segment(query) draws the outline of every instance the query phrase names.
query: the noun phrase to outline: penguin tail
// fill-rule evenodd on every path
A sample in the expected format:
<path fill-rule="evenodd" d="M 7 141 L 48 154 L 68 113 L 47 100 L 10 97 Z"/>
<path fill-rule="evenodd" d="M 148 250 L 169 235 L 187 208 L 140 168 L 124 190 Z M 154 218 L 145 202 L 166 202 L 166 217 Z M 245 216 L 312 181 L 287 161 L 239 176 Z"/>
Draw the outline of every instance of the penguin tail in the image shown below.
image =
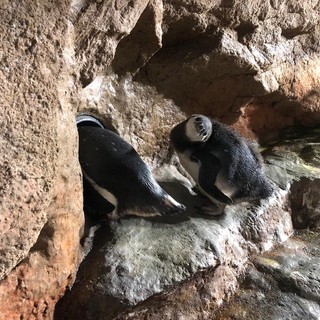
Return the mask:
<path fill-rule="evenodd" d="M 265 199 L 269 197 L 273 194 L 274 190 L 274 188 L 269 181 L 265 181 L 265 182 L 262 187 L 260 193 L 260 195 L 261 199 Z"/>
<path fill-rule="evenodd" d="M 263 177 L 251 186 L 249 190 L 246 190 L 236 194 L 235 198 L 241 199 L 254 200 L 261 200 L 269 198 L 273 193 L 275 189 L 274 188 L 270 182 L 264 177 Z"/>
<path fill-rule="evenodd" d="M 162 211 L 163 214 L 171 214 L 178 213 L 182 212 L 186 210 L 186 207 L 182 204 L 178 202 L 174 199 L 168 194 L 165 194 L 163 198 L 164 209 Z"/>
<path fill-rule="evenodd" d="M 242 185 L 232 197 L 235 203 L 247 201 L 262 200 L 269 198 L 274 193 L 275 189 L 272 183 L 263 173 L 258 172 L 254 178 L 254 179 L 243 185 Z"/>

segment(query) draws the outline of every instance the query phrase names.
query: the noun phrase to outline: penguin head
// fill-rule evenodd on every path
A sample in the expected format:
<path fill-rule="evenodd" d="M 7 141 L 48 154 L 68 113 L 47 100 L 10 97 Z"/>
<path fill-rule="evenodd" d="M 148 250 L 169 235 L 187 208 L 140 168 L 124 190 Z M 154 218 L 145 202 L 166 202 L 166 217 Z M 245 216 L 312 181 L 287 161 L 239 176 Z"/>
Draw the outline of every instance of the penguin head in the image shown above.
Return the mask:
<path fill-rule="evenodd" d="M 212 131 L 212 125 L 211 120 L 207 117 L 203 115 L 198 114 L 194 114 L 187 120 L 185 129 L 185 133 L 189 140 L 193 142 L 205 142 L 210 138 Z"/>

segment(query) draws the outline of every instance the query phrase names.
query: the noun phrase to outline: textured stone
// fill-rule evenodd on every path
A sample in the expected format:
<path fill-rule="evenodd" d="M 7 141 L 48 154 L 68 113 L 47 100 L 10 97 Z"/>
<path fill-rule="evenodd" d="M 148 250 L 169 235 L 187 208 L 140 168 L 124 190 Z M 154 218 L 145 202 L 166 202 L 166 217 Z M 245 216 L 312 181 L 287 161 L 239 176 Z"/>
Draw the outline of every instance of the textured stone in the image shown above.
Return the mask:
<path fill-rule="evenodd" d="M 63 0 L 56 2 L 4 1 L 0 13 L 1 47 L 0 51 L 1 105 L 3 109 L 0 118 L 0 225 L 2 232 L 0 239 L 0 313 L 7 318 L 51 318 L 55 302 L 72 283 L 83 249 L 79 244 L 83 227 L 81 176 L 77 157 L 76 114 L 86 112 L 96 115 L 109 127 L 115 130 L 138 150 L 142 157 L 154 168 L 177 162 L 168 143 L 168 134 L 173 125 L 192 112 L 205 113 L 233 126 L 247 136 L 265 142 L 275 141 L 283 128 L 290 126 L 311 125 L 319 123 L 319 2 L 312 0 L 263 1 L 259 0 L 245 4 L 241 1 L 184 1 L 139 0 L 135 1 Z M 303 184 L 297 183 L 280 168 L 274 158 L 272 164 L 279 185 L 285 190 L 291 181 L 294 196 L 291 200 L 295 226 L 303 227 L 310 222 L 316 229 L 319 225 L 317 180 L 302 170 Z M 181 299 L 181 311 L 186 305 L 181 296 L 188 297 L 191 286 L 194 294 L 187 310 L 200 310 L 199 303 L 203 296 L 214 294 L 219 301 L 234 289 L 216 292 L 215 283 L 232 282 L 235 276 L 232 268 L 219 265 L 210 273 L 201 273 L 173 289 Z M 312 166 L 318 163 L 317 149 L 313 141 L 299 151 L 302 159 Z M 271 232 L 263 223 L 258 223 L 250 232 L 244 231 L 244 238 L 250 241 Z M 168 307 L 167 312 L 173 316 L 181 312 Z M 208 280 L 203 287 L 202 275 Z M 301 198 L 300 188 L 305 196 Z M 306 213 L 307 219 L 301 213 Z"/>
<path fill-rule="evenodd" d="M 162 28 L 163 6 L 163 2 L 160 0 L 153 0 L 148 3 L 146 8 L 139 18 L 139 19 L 130 34 L 119 42 L 112 65 L 113 70 L 118 74 L 122 74 L 127 72 L 134 73 L 142 67 L 153 55 L 156 51 L 162 47 Z"/>
<path fill-rule="evenodd" d="M 61 89 L 65 92 L 62 70 L 66 67 L 62 57 L 67 27 L 68 2 L 59 1 L 54 4 L 44 1 L 40 3 L 12 1 L 2 5 L 0 26 L 2 38 L 0 71 L 1 79 L 1 104 L 5 111 L 0 114 L 0 146 L 0 224 L 2 232 L 0 238 L 0 319 L 33 319 L 51 318 L 54 305 L 67 286 L 72 284 L 81 255 L 79 244 L 83 223 L 81 182 L 80 169 L 77 158 L 77 133 L 74 124 L 74 114 L 66 105 L 59 93 Z"/>
<path fill-rule="evenodd" d="M 163 38 L 163 46 L 134 79 L 154 86 L 167 97 L 171 98 L 187 113 L 205 113 L 229 123 L 235 123 L 238 128 L 247 126 L 249 136 L 261 138 L 263 142 L 277 138 L 279 130 L 299 121 L 309 125 L 319 123 L 319 18 L 319 3 L 312 1 L 299 2 L 295 1 L 284 1 L 275 3 L 262 1 L 255 1 L 248 4 L 241 1 L 222 3 L 203 1 L 195 3 L 191 1 L 183 1 L 178 4 L 173 1 L 166 1 L 164 7 Z"/>
<path fill-rule="evenodd" d="M 98 231 L 96 246 L 88 256 L 85 263 L 80 269 L 77 280 L 70 295 L 66 296 L 62 302 L 62 311 L 56 315 L 56 319 L 76 319 L 85 314 L 88 319 L 110 319 L 129 306 L 134 305 L 157 293 L 170 290 L 170 286 L 189 281 L 192 277 L 207 278 L 205 270 L 215 269 L 220 276 L 212 277 L 208 276 L 208 283 L 203 279 L 206 289 L 201 298 L 201 303 L 206 304 L 208 308 L 220 305 L 227 295 L 231 294 L 237 286 L 237 275 L 244 271 L 245 264 L 248 258 L 248 251 L 257 252 L 263 247 L 267 248 L 275 241 L 282 241 L 292 233 L 292 226 L 289 222 L 289 213 L 281 209 L 281 197 L 273 200 L 272 205 L 265 203 L 260 207 L 242 206 L 236 206 L 230 207 L 225 216 L 219 219 L 205 218 L 194 211 L 193 206 L 202 204 L 200 199 L 194 199 L 185 192 L 183 196 L 184 203 L 189 202 L 189 211 L 187 216 L 168 217 L 151 221 L 144 219 L 133 218 L 111 223 L 110 228 L 104 227 Z M 263 230 L 267 219 L 269 224 L 268 233 Z M 186 284 L 185 294 L 189 296 L 190 284 Z M 250 230 L 243 227 L 249 224 L 256 224 Z M 78 292 L 81 292 L 81 309 L 78 302 Z M 259 218 L 254 218 L 256 210 L 261 212 Z M 213 278 L 219 283 L 217 288 Z M 269 210 L 275 213 L 268 215 Z M 184 315 L 183 310 L 178 311 Z M 178 200 L 177 195 L 173 193 Z"/>
<path fill-rule="evenodd" d="M 130 33 L 148 4 L 148 0 L 131 1 L 130 3 L 121 0 L 111 1 L 87 1 L 81 2 L 76 8 L 77 15 L 74 19 L 75 37 L 74 49 L 77 60 L 80 64 L 80 81 L 83 87 L 87 86 L 99 73 L 107 70 L 113 60 L 118 43 L 122 38 Z"/>
<path fill-rule="evenodd" d="M 112 222 L 99 230 L 92 250 L 85 262 L 80 268 L 77 280 L 71 292 L 62 299 L 57 310 L 57 319 L 65 319 L 64 314 L 68 314 L 68 319 L 78 319 L 82 314 L 86 314 L 86 319 L 112 319 L 121 312 L 118 319 L 179 319 L 183 317 L 197 319 L 201 313 L 204 318 L 208 318 L 238 289 L 238 281 L 242 276 L 252 256 L 270 249 L 276 243 L 286 241 L 293 231 L 289 202 L 295 201 L 295 210 L 305 205 L 304 201 L 296 190 L 297 186 L 306 188 L 306 181 L 315 182 L 307 184 L 310 194 L 317 195 L 320 175 L 317 168 L 306 165 L 299 156 L 299 151 L 319 137 L 317 131 L 309 136 L 277 144 L 266 152 L 267 171 L 278 186 L 276 193 L 272 198 L 259 204 L 244 204 L 228 206 L 223 217 L 205 217 L 194 209 L 201 205 L 202 199 L 190 193 L 190 185 L 181 177 L 180 181 L 172 180 L 180 176 L 171 168 L 163 169 L 158 173 L 164 187 L 179 201 L 183 202 L 188 208 L 185 215 L 163 217 L 150 220 L 135 218 Z M 316 300 L 311 292 L 317 290 L 317 284 L 308 283 L 319 276 L 318 268 L 314 269 L 318 262 L 317 252 L 313 250 L 314 261 L 303 257 L 299 260 L 301 256 L 299 252 L 295 255 L 290 251 L 285 252 L 287 261 L 283 261 L 283 274 L 280 279 L 285 282 L 286 269 L 291 266 L 291 255 L 295 265 L 301 264 L 300 269 L 306 268 L 310 281 L 301 282 L 307 275 L 290 277 L 293 286 L 300 286 L 306 292 L 302 299 Z M 315 207 L 320 203 L 317 197 L 314 204 L 306 207 L 304 213 L 313 216 Z M 76 300 L 80 291 L 81 308 Z M 313 302 L 305 301 L 306 305 L 314 306 Z M 287 297 L 289 302 L 297 303 Z M 311 268 L 315 273 L 310 274 Z M 135 307 L 126 311 L 131 306 Z"/>
<path fill-rule="evenodd" d="M 30 2 L 24 6 L 20 6 L 18 2 L 13 2 L 10 6 L 7 2 L 8 10 L 1 10 L 1 29 L 2 39 L 1 62 L 1 103 L 5 111 L 1 116 L 1 170 L 0 189 L 1 221 L 2 231 L 0 244 L 1 250 L 0 278 L 4 277 L 26 254 L 33 244 L 46 220 L 45 210 L 52 198 L 52 188 L 57 155 L 56 150 L 56 131 L 55 121 L 48 122 L 48 119 L 56 120 L 56 115 L 54 109 L 60 104 L 55 96 L 55 86 L 52 80 L 52 76 L 57 75 L 62 66 L 57 58 L 61 50 L 60 37 L 52 34 L 52 28 L 56 25 L 57 29 L 62 31 L 65 27 L 65 22 L 57 17 L 58 8 L 64 9 L 63 2 L 58 5 L 55 15 L 45 29 L 30 16 L 29 11 L 44 18 L 46 17 L 45 6 L 38 7 Z M 41 55 L 45 55 L 48 60 L 43 59 Z M 47 38 L 54 37 L 53 41 Z"/>
<path fill-rule="evenodd" d="M 104 120 L 108 127 L 116 130 L 128 143 L 132 144 L 141 156 L 151 164 L 157 165 L 160 162 L 168 163 L 172 155 L 172 151 L 168 150 L 168 134 L 170 130 L 177 121 L 181 121 L 184 118 L 179 109 L 171 100 L 165 99 L 151 87 L 145 87 L 138 83 L 132 82 L 131 75 L 120 78 L 116 75 L 112 73 L 106 76 L 97 77 L 91 84 L 79 92 L 79 112 L 90 112 L 94 109 L 94 114 L 103 115 L 100 119 Z"/>
<path fill-rule="evenodd" d="M 319 245 L 320 237 L 319 233 L 306 230 L 299 232 L 293 237 L 280 246 L 258 258 L 254 261 L 254 265 L 247 270 L 246 276 L 240 288 L 239 292 L 235 295 L 227 306 L 214 317 L 216 320 L 225 319 L 243 319 L 247 320 L 256 319 L 290 319 L 294 320 L 307 319 L 318 319 L 320 310 L 320 292 Z"/>

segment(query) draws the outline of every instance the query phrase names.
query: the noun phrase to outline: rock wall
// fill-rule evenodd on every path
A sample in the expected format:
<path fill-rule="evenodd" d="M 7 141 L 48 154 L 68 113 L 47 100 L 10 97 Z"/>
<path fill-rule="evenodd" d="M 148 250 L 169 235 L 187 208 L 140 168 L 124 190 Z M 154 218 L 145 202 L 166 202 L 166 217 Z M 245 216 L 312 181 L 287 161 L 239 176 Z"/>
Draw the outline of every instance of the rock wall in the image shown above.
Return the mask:
<path fill-rule="evenodd" d="M 63 293 L 76 271 L 80 255 L 78 242 L 83 219 L 81 196 L 81 180 L 76 147 L 76 129 L 73 124 L 74 111 L 66 109 L 59 100 L 59 84 L 61 75 L 65 68 L 63 53 L 68 22 L 69 6 L 68 1 L 57 1 L 54 5 L 50 2 L 44 1 L 37 3 L 33 1 L 5 1 L 0 12 L 1 45 L 0 58 L 1 96 L 0 161 L 0 223 L 2 232 L 0 238 L 0 293 L 0 311 L 1 319 L 36 318 L 49 318 L 58 295 Z"/>
<path fill-rule="evenodd" d="M 0 118 L 0 224 L 2 232 L 0 238 L 0 318 L 51 318 L 56 301 L 72 283 L 83 255 L 80 243 L 83 226 L 81 175 L 77 157 L 77 139 L 75 117 L 78 113 L 89 112 L 99 116 L 109 126 L 117 130 L 154 167 L 170 161 L 172 152 L 168 148 L 168 132 L 173 125 L 191 112 L 204 113 L 232 125 L 246 135 L 266 143 L 276 139 L 281 130 L 293 125 L 314 125 L 320 121 L 320 51 L 319 1 L 253 1 L 248 5 L 239 0 L 229 1 L 167 1 L 155 0 L 117 1 L 61 0 L 53 3 L 49 1 L 4 1 L 0 14 L 1 47 L 0 52 L 1 105 L 3 109 Z"/>

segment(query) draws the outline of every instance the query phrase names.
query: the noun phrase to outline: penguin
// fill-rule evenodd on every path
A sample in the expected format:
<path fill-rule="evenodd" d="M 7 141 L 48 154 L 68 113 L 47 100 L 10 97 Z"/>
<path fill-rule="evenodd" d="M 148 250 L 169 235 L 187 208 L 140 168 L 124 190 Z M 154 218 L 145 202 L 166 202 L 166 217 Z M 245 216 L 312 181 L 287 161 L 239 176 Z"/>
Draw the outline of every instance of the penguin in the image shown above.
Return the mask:
<path fill-rule="evenodd" d="M 262 157 L 253 143 L 249 141 L 227 126 L 217 121 L 200 114 L 195 114 L 190 117 L 173 128 L 170 133 L 170 140 L 173 147 L 178 156 L 180 162 L 196 183 L 196 189 L 213 203 L 218 205 L 218 211 L 209 206 L 203 208 L 205 213 L 217 215 L 222 214 L 226 205 L 245 201 L 265 199 L 271 196 L 274 190 L 263 169 L 263 161 Z"/>
<path fill-rule="evenodd" d="M 105 128 L 84 126 L 78 126 L 79 142 L 79 160 L 82 170 L 84 180 L 99 194 L 100 198 L 108 204 L 106 213 L 108 218 L 113 219 L 117 219 L 127 215 L 153 216 L 156 215 L 169 214 L 184 211 L 185 207 L 174 199 L 162 189 L 155 179 L 147 165 L 141 158 L 133 147 L 125 141 L 117 134 Z"/>

